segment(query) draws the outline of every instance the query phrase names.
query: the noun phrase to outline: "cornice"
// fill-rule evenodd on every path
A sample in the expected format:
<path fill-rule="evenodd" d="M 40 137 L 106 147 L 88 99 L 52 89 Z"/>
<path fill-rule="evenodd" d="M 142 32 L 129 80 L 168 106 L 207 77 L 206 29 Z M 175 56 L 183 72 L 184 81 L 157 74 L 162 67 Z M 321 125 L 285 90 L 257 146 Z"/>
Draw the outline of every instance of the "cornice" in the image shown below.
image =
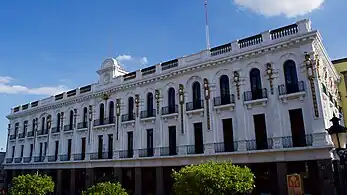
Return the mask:
<path fill-rule="evenodd" d="M 150 78 L 146 78 L 128 83 L 117 85 L 104 90 L 89 92 L 89 94 L 81 95 L 77 97 L 62 101 L 58 103 L 55 102 L 32 109 L 12 114 L 7 116 L 8 119 L 11 120 L 24 116 L 30 115 L 52 109 L 57 109 L 69 105 L 86 101 L 96 97 L 100 97 L 103 93 L 112 93 L 126 89 L 139 86 L 150 83 L 167 79 L 198 70 L 207 68 L 214 67 L 240 60 L 258 56 L 295 45 L 307 41 L 316 39 L 318 35 L 317 31 L 312 31 L 302 35 L 274 44 L 257 48 L 232 55 L 222 58 L 207 61 L 203 62 L 198 62 L 187 67 L 182 67 L 172 71 L 168 73 L 161 73 Z"/>

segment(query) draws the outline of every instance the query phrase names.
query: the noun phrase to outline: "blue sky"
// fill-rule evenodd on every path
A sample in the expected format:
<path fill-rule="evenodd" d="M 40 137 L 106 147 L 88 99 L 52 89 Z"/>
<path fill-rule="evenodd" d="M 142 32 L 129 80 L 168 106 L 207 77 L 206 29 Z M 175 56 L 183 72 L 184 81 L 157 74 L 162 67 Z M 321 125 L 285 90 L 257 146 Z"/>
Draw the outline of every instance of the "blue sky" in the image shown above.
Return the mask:
<path fill-rule="evenodd" d="M 95 72 L 106 57 L 118 57 L 129 71 L 200 51 L 205 48 L 204 15 L 203 0 L 177 0 L 173 1 L 153 0 L 148 1 L 128 0 L 104 0 L 100 1 L 68 0 L 51 1 L 41 0 L 24 1 L 14 0 L 0 1 L 0 134 L 0 148 L 6 148 L 7 126 L 8 121 L 5 117 L 10 111 L 11 107 L 46 97 L 59 91 L 73 88 L 94 82 L 98 79 Z M 288 24 L 304 18 L 311 18 L 313 28 L 320 30 L 326 48 L 331 58 L 334 59 L 347 56 L 346 48 L 347 42 L 347 28 L 345 24 L 347 1 L 343 0 L 284 0 L 280 1 L 276 0 L 209 0 L 209 16 L 211 41 L 212 46 L 218 45 Z"/>

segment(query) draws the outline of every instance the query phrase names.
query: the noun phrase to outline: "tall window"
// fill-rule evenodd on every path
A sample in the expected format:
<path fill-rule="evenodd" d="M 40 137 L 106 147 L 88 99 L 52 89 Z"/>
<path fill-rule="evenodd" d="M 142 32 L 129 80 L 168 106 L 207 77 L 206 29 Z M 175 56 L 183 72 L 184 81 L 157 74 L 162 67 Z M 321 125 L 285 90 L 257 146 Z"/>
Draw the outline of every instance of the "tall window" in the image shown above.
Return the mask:
<path fill-rule="evenodd" d="M 296 69 L 296 65 L 294 61 L 292 60 L 287 60 L 284 64 L 283 66 L 285 79 L 285 83 L 287 91 L 287 93 L 291 93 L 299 91 L 298 90 L 298 81 Z"/>
<path fill-rule="evenodd" d="M 41 126 L 41 130 L 45 130 L 45 117 L 42 117 Z"/>
<path fill-rule="evenodd" d="M 196 109 L 200 108 L 201 106 L 201 90 L 200 83 L 198 82 L 194 82 L 192 86 L 193 96 L 193 108 Z"/>
<path fill-rule="evenodd" d="M 169 87 L 168 94 L 168 99 L 169 113 L 174 113 L 175 111 L 175 90 L 172 86 L 170 89 Z"/>
<path fill-rule="evenodd" d="M 149 117 L 153 116 L 153 95 L 150 91 L 147 95 L 147 109 L 148 115 Z"/>
<path fill-rule="evenodd" d="M 229 83 L 229 79 L 227 75 L 222 75 L 220 78 L 220 89 L 221 103 L 222 105 L 227 104 L 231 103 L 230 102 L 230 92 Z"/>
<path fill-rule="evenodd" d="M 19 122 L 15 123 L 15 131 L 14 134 L 15 132 L 15 136 L 16 138 L 18 133 L 19 127 Z"/>
<path fill-rule="evenodd" d="M 114 121 L 114 103 L 112 100 L 109 104 L 109 123 L 113 123 Z"/>
<path fill-rule="evenodd" d="M 28 121 L 26 121 L 28 120 L 24 121 L 23 126 L 23 133 L 26 134 L 27 133 Z"/>
<path fill-rule="evenodd" d="M 105 119 L 104 112 L 104 105 L 105 104 L 101 103 L 99 109 L 99 116 L 100 124 L 103 124 L 104 122 L 104 117 Z"/>
<path fill-rule="evenodd" d="M 32 122 L 32 129 L 33 133 L 35 130 L 35 126 L 36 122 L 35 121 L 37 120 L 33 119 Z"/>
<path fill-rule="evenodd" d="M 46 121 L 46 128 L 49 129 L 50 129 L 51 125 L 50 122 L 51 124 L 51 115 L 48 115 Z"/>
<path fill-rule="evenodd" d="M 255 68 L 253 68 L 250 72 L 250 80 L 252 96 L 252 99 L 258 99 L 262 98 L 262 89 L 261 78 L 259 69 Z"/>
<path fill-rule="evenodd" d="M 61 115 L 59 112 L 57 115 L 57 129 L 60 130 L 61 128 L 60 129 L 61 123 Z"/>
<path fill-rule="evenodd" d="M 84 107 L 83 110 L 83 128 L 84 126 L 87 122 L 88 118 L 87 119 L 88 115 L 88 111 L 87 107 Z"/>
<path fill-rule="evenodd" d="M 69 129 L 72 130 L 73 128 L 73 117 L 74 113 L 73 110 L 71 110 L 69 116 Z"/>
<path fill-rule="evenodd" d="M 133 118 L 134 103 L 134 98 L 133 97 L 129 97 L 128 100 L 128 108 L 129 120 Z"/>

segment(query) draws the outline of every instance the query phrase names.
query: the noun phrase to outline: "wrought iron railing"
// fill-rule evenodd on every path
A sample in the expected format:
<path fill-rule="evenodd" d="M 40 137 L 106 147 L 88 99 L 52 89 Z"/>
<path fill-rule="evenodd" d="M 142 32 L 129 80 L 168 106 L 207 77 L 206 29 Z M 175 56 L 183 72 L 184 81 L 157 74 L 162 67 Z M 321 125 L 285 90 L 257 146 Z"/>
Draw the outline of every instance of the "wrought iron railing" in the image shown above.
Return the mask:
<path fill-rule="evenodd" d="M 18 138 L 25 138 L 25 133 L 23 132 L 24 133 L 19 133 Z"/>
<path fill-rule="evenodd" d="M 59 160 L 62 161 L 70 161 L 71 157 L 71 155 L 59 155 Z"/>
<path fill-rule="evenodd" d="M 12 163 L 14 158 L 6 158 L 6 163 Z"/>
<path fill-rule="evenodd" d="M 123 159 L 124 158 L 133 158 L 133 150 L 121 150 L 123 151 L 119 151 L 119 158 Z"/>
<path fill-rule="evenodd" d="M 72 131 L 73 129 L 73 124 L 67 124 L 69 125 L 64 125 L 64 131 Z"/>
<path fill-rule="evenodd" d="M 23 159 L 23 163 L 30 163 L 32 158 L 33 157 L 24 157 Z"/>
<path fill-rule="evenodd" d="M 313 142 L 313 138 L 312 134 L 306 134 L 305 137 L 294 137 L 290 136 L 282 137 L 282 143 L 284 148 L 302 147 L 311 146 L 312 146 Z"/>
<path fill-rule="evenodd" d="M 53 156 L 48 156 L 48 162 L 54 162 L 58 160 L 58 156 L 56 155 L 51 155 Z"/>
<path fill-rule="evenodd" d="M 88 127 L 88 123 L 86 122 L 80 122 L 79 124 L 78 122 L 77 128 L 80 129 L 87 128 Z"/>
<path fill-rule="evenodd" d="M 122 121 L 124 122 L 128 121 L 132 121 L 135 120 L 135 114 L 133 113 L 131 114 L 123 114 L 122 117 Z"/>
<path fill-rule="evenodd" d="M 150 157 L 154 156 L 154 149 L 152 148 L 148 148 L 146 149 L 139 149 L 139 157 Z"/>
<path fill-rule="evenodd" d="M 199 100 L 195 101 L 186 103 L 186 111 L 189 111 L 196 110 L 204 108 L 204 101 L 202 100 Z"/>
<path fill-rule="evenodd" d="M 267 98 L 268 97 L 267 94 L 267 89 L 265 88 L 263 89 L 259 89 L 251 91 L 248 91 L 244 92 L 244 101 L 249 101 L 254 100 Z"/>
<path fill-rule="evenodd" d="M 75 161 L 84 160 L 85 160 L 85 153 L 80 153 L 78 154 L 74 154 L 73 156 Z"/>
<path fill-rule="evenodd" d="M 22 161 L 22 157 L 18 157 L 14 159 L 14 162 L 17 163 L 21 163 Z"/>
<path fill-rule="evenodd" d="M 147 110 L 141 111 L 140 116 L 141 119 L 146 118 L 156 117 L 156 110 L 154 109 L 151 109 Z"/>
<path fill-rule="evenodd" d="M 178 113 L 178 105 L 174 105 L 170 106 L 162 107 L 162 115 L 166 115 L 171 114 Z"/>
<path fill-rule="evenodd" d="M 283 84 L 278 86 L 279 95 L 283 95 L 290 94 L 294 93 L 301 92 L 305 91 L 305 86 L 303 81 L 299 81 L 298 83 L 290 84 Z"/>
<path fill-rule="evenodd" d="M 225 142 L 220 143 L 216 143 L 214 144 L 214 148 L 216 153 L 227 152 L 232 152 L 237 151 L 237 147 L 238 147 L 237 141 L 232 141 L 234 142 L 223 143 Z"/>
<path fill-rule="evenodd" d="M 33 137 L 34 135 L 34 131 L 29 131 L 27 134 L 28 137 Z"/>
<path fill-rule="evenodd" d="M 226 94 L 228 95 L 223 95 L 219 97 L 215 97 L 214 100 L 214 106 L 226 105 L 231 104 L 235 104 L 235 98 L 234 94 Z"/>
<path fill-rule="evenodd" d="M 170 147 L 170 146 L 168 147 L 161 147 L 160 150 L 160 155 L 163 156 L 170 156 L 177 155 L 178 153 L 178 147 L 174 146 Z"/>
<path fill-rule="evenodd" d="M 34 162 L 43 162 L 45 158 L 45 156 L 35 156 L 34 158 Z"/>
<path fill-rule="evenodd" d="M 16 135 L 10 135 L 10 140 L 15 140 L 16 139 Z"/>
<path fill-rule="evenodd" d="M 52 127 L 51 132 L 52 133 L 56 133 L 60 132 L 60 131 L 59 127 Z"/>

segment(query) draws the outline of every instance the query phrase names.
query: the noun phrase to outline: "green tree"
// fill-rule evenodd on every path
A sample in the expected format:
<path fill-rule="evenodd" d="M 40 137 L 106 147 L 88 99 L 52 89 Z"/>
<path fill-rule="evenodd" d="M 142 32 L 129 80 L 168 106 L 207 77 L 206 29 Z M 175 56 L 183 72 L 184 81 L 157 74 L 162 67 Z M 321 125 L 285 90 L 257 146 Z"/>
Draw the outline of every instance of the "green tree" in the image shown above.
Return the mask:
<path fill-rule="evenodd" d="M 252 191 L 254 187 L 254 175 L 249 168 L 234 165 L 230 162 L 214 162 L 212 161 L 204 164 L 186 166 L 177 172 L 173 171 L 172 175 L 175 182 L 173 186 L 174 192 L 178 195 L 216 195 L 214 194 L 223 195 L 230 195 L 247 193 Z"/>
<path fill-rule="evenodd" d="M 122 187 L 120 183 L 102 182 L 103 183 L 98 183 L 87 189 L 86 191 L 82 192 L 82 195 L 128 195 L 127 193 Z"/>
<path fill-rule="evenodd" d="M 12 182 L 12 186 L 10 190 L 10 194 L 15 195 L 46 195 L 44 194 L 50 193 L 54 191 L 54 185 L 55 185 L 51 177 L 46 175 L 32 174 L 28 174 L 24 175 L 20 175 L 16 177 L 13 178 Z"/>

